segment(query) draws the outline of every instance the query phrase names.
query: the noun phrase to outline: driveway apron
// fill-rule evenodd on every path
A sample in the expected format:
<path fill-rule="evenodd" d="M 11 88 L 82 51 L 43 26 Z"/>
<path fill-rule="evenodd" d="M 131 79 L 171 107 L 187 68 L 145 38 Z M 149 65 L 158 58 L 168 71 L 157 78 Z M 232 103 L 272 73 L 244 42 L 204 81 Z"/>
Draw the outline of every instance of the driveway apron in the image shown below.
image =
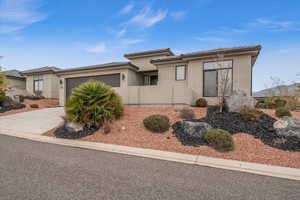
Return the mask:
<path fill-rule="evenodd" d="M 56 127 L 61 123 L 63 122 L 62 116 L 64 116 L 64 110 L 61 106 L 56 108 L 49 108 L 33 111 L 26 112 L 0 117 L 0 132 L 17 133 L 26 133 L 40 135 Z"/>

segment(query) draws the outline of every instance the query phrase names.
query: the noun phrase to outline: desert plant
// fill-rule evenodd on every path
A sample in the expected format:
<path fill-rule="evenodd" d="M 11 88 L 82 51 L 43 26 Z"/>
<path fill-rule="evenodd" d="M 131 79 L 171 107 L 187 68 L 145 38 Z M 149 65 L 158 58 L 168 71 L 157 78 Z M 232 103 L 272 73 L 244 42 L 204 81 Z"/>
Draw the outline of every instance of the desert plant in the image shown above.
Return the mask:
<path fill-rule="evenodd" d="M 4 102 L 6 95 L 4 90 L 2 89 L 0 89 L 0 104 L 2 104 Z"/>
<path fill-rule="evenodd" d="M 206 107 L 207 106 L 207 102 L 206 99 L 202 98 L 200 98 L 196 100 L 196 106 L 199 107 Z"/>
<path fill-rule="evenodd" d="M 163 115 L 152 115 L 148 117 L 146 117 L 143 121 L 143 123 L 146 129 L 150 130 L 151 132 L 158 133 L 162 133 L 168 130 L 169 130 L 170 126 L 169 119 L 167 116 Z"/>
<path fill-rule="evenodd" d="M 264 102 L 265 102 L 265 107 L 269 109 L 272 109 L 276 107 L 274 100 L 275 99 L 271 97 L 267 97 L 269 98 L 266 98 Z"/>
<path fill-rule="evenodd" d="M 209 145 L 213 147 L 217 150 L 222 151 L 230 151 L 234 149 L 234 143 L 231 134 L 227 131 L 220 129 L 211 129 L 205 134 L 204 138 Z"/>
<path fill-rule="evenodd" d="M 182 119 L 188 119 L 186 120 L 193 119 L 195 118 L 195 113 L 193 109 L 185 108 L 179 111 L 180 113 L 179 117 Z"/>
<path fill-rule="evenodd" d="M 300 98 L 296 96 L 292 96 L 284 98 L 286 99 L 287 103 L 285 107 L 290 110 L 294 110 L 295 109 L 299 106 L 300 106 Z"/>
<path fill-rule="evenodd" d="M 39 105 L 37 104 L 30 104 L 30 107 L 33 108 L 39 108 Z"/>
<path fill-rule="evenodd" d="M 0 69 L 0 88 L 1 90 L 5 90 L 7 87 L 7 80 L 4 72 L 1 71 L 1 66 Z"/>
<path fill-rule="evenodd" d="M 281 117 L 287 116 L 291 116 L 291 115 L 290 111 L 286 108 L 282 107 L 280 107 L 276 109 L 275 113 L 276 117 L 283 118 Z"/>
<path fill-rule="evenodd" d="M 260 119 L 263 113 L 263 112 L 260 111 L 250 107 L 245 107 L 247 106 L 243 107 L 240 111 L 241 117 L 245 120 L 247 121 L 258 120 Z"/>
<path fill-rule="evenodd" d="M 93 81 L 89 81 L 84 83 L 77 88 L 73 89 L 71 97 L 67 101 L 65 109 L 68 120 L 74 121 L 83 124 L 88 127 L 100 128 L 105 121 L 109 121 L 118 118 L 122 115 L 124 110 L 122 102 L 120 96 L 109 86 L 101 82 Z"/>
<path fill-rule="evenodd" d="M 287 103 L 288 102 L 284 99 L 282 99 L 278 98 L 280 99 L 275 99 L 274 102 L 276 108 L 283 107 L 285 107 Z"/>

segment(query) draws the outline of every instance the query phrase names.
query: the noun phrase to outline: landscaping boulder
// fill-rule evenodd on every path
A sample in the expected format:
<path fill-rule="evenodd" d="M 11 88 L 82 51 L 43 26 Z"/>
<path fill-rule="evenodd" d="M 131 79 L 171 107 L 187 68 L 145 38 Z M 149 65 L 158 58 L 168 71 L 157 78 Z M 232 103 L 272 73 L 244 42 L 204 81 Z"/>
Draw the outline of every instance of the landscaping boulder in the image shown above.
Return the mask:
<path fill-rule="evenodd" d="M 200 146 L 198 145 L 206 144 L 205 140 L 204 142 L 204 137 L 205 133 L 211 129 L 213 128 L 207 123 L 203 122 L 186 121 L 182 121 L 184 122 L 178 122 L 175 124 L 173 126 L 174 133 L 176 137 L 180 140 L 183 145 Z"/>
<path fill-rule="evenodd" d="M 8 107 L 14 106 L 16 103 L 11 97 L 6 96 L 4 101 L 3 101 L 1 106 L 5 108 Z"/>
<path fill-rule="evenodd" d="M 232 95 L 227 98 L 226 99 L 226 107 L 229 113 L 230 112 L 240 112 L 241 109 L 246 106 L 246 107 L 255 108 L 256 102 L 256 100 L 252 97 L 246 95 L 246 93 L 240 90 L 236 90 L 234 91 L 233 91 Z"/>
<path fill-rule="evenodd" d="M 279 136 L 283 136 L 287 138 L 288 137 L 295 137 L 299 139 L 300 142 L 300 120 L 298 120 L 294 118 L 286 116 L 274 123 L 274 127 L 276 131 L 276 132 Z"/>
<path fill-rule="evenodd" d="M 65 127 L 69 132 L 78 132 L 83 130 L 84 126 L 78 123 L 74 122 L 66 122 Z"/>
<path fill-rule="evenodd" d="M 300 120 L 290 117 L 286 116 L 274 123 L 274 128 L 276 132 L 276 136 L 273 140 L 273 146 L 286 150 L 295 151 L 300 151 Z"/>

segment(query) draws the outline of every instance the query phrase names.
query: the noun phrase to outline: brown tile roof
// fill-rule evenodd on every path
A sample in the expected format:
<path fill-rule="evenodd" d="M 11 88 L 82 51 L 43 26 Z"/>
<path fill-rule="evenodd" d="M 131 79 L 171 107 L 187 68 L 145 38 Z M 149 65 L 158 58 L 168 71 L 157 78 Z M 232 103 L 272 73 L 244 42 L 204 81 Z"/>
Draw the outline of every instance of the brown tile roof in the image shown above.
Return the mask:
<path fill-rule="evenodd" d="M 124 54 L 124 57 L 128 58 L 129 57 L 143 56 L 151 54 L 155 54 L 164 53 L 170 56 L 172 56 L 175 54 L 169 49 L 171 48 L 163 48 L 159 49 L 145 51 L 137 52 L 132 53 Z"/>

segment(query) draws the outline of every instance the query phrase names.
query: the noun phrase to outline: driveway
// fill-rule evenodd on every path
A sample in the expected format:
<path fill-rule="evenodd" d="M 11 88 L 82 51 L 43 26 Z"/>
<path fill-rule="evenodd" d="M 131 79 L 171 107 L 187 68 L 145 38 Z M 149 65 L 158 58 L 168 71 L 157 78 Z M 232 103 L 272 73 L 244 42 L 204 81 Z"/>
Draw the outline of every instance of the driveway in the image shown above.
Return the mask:
<path fill-rule="evenodd" d="M 300 181 L 296 181 L 233 171 L 180 163 L 138 157 L 119 154 L 74 148 L 51 144 L 30 141 L 13 137 L 0 135 L 0 200 L 31 199 L 63 200 L 68 199 L 79 200 L 83 199 L 94 200 L 102 199 L 119 200 L 125 199 L 136 200 L 160 199 L 167 200 L 203 200 L 217 199 L 244 200 L 264 199 L 277 200 L 300 200 Z"/>
<path fill-rule="evenodd" d="M 61 117 L 64 115 L 64 111 L 63 107 L 59 107 L 55 108 L 49 108 L 33 111 L 26 112 L 5 116 L 0 117 L 0 132 L 5 132 L 3 131 L 10 133 L 10 132 L 17 133 L 27 133 L 40 135 L 49 130 L 54 128 L 60 124 L 63 121 Z"/>

